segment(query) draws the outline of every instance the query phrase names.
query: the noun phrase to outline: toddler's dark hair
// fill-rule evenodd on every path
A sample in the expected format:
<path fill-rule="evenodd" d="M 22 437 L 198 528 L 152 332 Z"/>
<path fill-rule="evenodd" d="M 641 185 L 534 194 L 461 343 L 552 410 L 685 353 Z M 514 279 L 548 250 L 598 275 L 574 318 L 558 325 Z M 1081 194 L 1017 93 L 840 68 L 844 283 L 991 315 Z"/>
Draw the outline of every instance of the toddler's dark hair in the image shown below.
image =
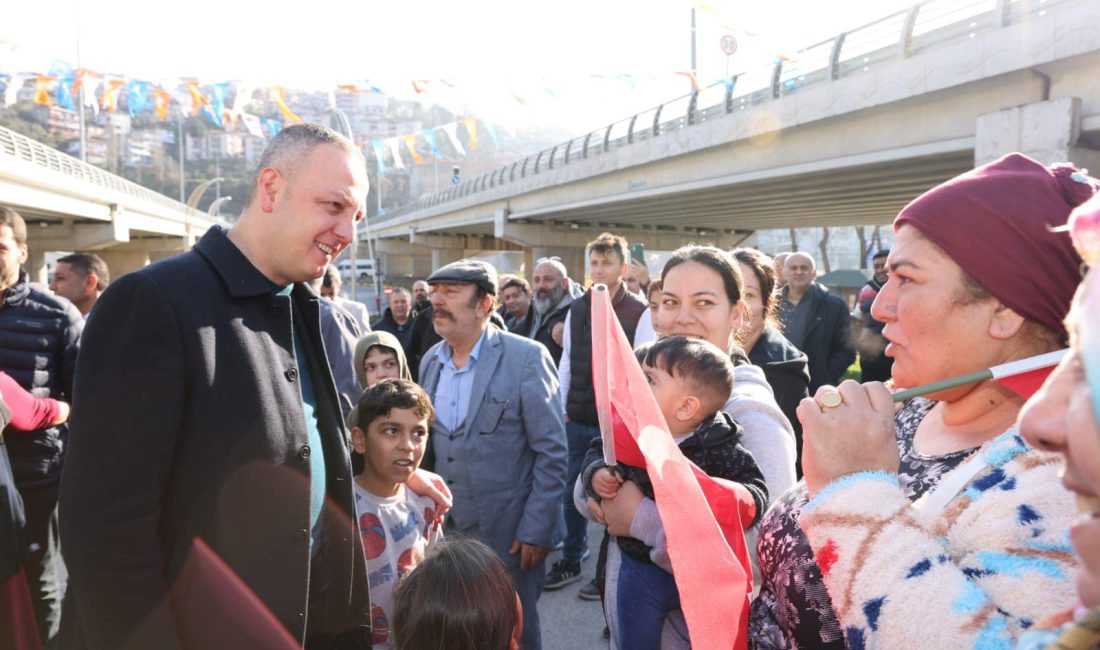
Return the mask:
<path fill-rule="evenodd" d="M 442 544 L 401 581 L 396 590 L 393 622 L 393 636 L 397 650 L 508 650 L 518 616 L 517 598 L 511 577 L 502 562 L 485 544 L 473 539 L 459 539 Z"/>
<path fill-rule="evenodd" d="M 728 354 L 706 340 L 681 336 L 670 336 L 638 348 L 635 353 L 642 365 L 663 370 L 673 377 L 682 378 L 699 392 L 698 396 L 711 413 L 716 412 L 729 400 L 734 381 L 734 366 Z"/>

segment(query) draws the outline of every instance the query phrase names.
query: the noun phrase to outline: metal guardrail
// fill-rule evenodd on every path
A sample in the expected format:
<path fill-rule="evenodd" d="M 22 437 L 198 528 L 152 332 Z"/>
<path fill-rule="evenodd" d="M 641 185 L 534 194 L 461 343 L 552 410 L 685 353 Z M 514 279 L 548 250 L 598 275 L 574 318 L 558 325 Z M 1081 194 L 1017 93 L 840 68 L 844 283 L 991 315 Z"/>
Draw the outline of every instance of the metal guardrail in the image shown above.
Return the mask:
<path fill-rule="evenodd" d="M 875 65 L 908 57 L 941 44 L 974 37 L 977 32 L 1002 27 L 1032 15 L 1043 16 L 1048 7 L 1069 0 L 925 0 L 909 8 L 802 49 L 789 61 L 780 60 L 669 101 L 506 165 L 442 191 L 426 195 L 375 220 L 374 227 L 409 213 L 459 199 L 597 156 L 643 141 L 791 94 L 806 86 L 828 82 L 867 71 Z"/>
<path fill-rule="evenodd" d="M 200 211 L 191 210 L 184 204 L 90 164 L 84 162 L 16 132 L 4 127 L 0 127 L 0 157 L 12 157 L 34 165 L 54 171 L 76 179 L 132 197 L 144 200 L 181 213 L 199 216 L 209 216 Z"/>

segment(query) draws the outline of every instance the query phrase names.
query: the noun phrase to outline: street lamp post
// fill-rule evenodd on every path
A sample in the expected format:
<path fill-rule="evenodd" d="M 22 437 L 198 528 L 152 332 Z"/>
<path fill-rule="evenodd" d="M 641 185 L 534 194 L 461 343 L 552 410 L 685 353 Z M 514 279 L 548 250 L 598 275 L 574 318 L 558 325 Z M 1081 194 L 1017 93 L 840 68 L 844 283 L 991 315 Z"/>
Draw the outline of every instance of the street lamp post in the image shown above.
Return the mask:
<path fill-rule="evenodd" d="M 193 190 L 186 203 L 189 209 L 193 210 L 197 209 L 197 205 L 208 188 L 211 186 L 224 181 L 224 178 L 216 177 L 199 184 L 194 190 Z"/>
<path fill-rule="evenodd" d="M 356 223 L 353 227 L 353 239 L 350 256 L 350 261 L 352 270 L 351 277 L 351 284 L 352 298 L 357 300 L 358 275 L 357 256 L 359 240 L 359 227 Z M 354 137 L 349 120 L 345 112 L 336 107 L 330 107 L 331 121 L 335 122 L 337 130 L 341 132 L 350 141 L 354 142 Z M 372 273 L 376 304 L 376 309 L 380 308 L 379 299 L 379 292 L 378 271 L 372 242 L 369 236 L 369 218 L 364 207 L 364 225 L 368 231 L 367 242 L 369 256 L 372 261 Z M 378 182 L 380 191 L 381 183 L 380 178 Z"/>

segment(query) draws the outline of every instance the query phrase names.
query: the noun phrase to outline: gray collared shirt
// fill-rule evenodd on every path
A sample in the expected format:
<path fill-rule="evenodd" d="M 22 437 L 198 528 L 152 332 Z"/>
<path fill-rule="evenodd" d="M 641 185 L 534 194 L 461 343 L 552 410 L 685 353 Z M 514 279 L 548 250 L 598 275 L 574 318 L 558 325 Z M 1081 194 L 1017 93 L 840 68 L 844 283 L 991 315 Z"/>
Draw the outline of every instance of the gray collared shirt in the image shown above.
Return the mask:
<path fill-rule="evenodd" d="M 465 420 L 468 410 L 480 348 L 486 337 L 484 329 L 474 346 L 464 367 L 460 369 L 455 366 L 453 359 L 453 351 L 450 345 L 444 340 L 435 354 L 441 363 L 440 375 L 433 400 L 437 420 L 445 427 L 452 431 L 457 430 Z"/>

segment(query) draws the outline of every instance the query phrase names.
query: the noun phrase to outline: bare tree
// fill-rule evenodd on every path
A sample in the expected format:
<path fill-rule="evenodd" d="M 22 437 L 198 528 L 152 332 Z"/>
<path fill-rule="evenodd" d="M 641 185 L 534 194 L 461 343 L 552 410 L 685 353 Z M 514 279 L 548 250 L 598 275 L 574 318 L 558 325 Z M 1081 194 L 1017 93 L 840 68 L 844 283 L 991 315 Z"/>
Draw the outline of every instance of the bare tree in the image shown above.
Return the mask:
<path fill-rule="evenodd" d="M 861 225 L 854 227 L 859 243 L 859 268 L 863 270 L 867 270 L 868 246 L 867 235 L 866 230 L 866 226 Z"/>
<path fill-rule="evenodd" d="M 873 230 L 871 241 L 873 248 L 876 252 L 883 249 L 881 233 L 881 225 L 876 225 Z"/>
<path fill-rule="evenodd" d="M 831 272 L 831 263 L 828 251 L 828 244 L 830 232 L 830 227 L 827 226 L 822 228 L 822 233 L 819 244 L 819 247 L 821 254 L 822 265 L 825 273 Z"/>
<path fill-rule="evenodd" d="M 790 251 L 795 252 L 799 250 L 798 243 L 796 228 L 791 227 L 793 228 L 789 228 L 790 244 Z"/>

